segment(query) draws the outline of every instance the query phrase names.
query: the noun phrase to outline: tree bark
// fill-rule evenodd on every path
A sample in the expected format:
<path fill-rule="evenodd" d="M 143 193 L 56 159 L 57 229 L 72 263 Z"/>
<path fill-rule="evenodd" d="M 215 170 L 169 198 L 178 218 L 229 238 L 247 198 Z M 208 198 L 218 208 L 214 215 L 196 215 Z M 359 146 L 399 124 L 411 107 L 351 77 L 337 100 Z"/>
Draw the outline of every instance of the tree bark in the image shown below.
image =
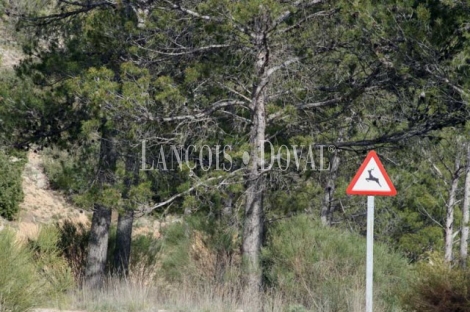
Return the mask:
<path fill-rule="evenodd" d="M 129 268 L 131 247 L 132 237 L 132 231 L 134 216 L 134 210 L 130 209 L 127 209 L 119 213 L 118 221 L 114 254 L 114 266 L 116 274 L 121 277 L 124 277 L 128 275 Z"/>
<path fill-rule="evenodd" d="M 254 44 L 257 50 L 257 58 L 255 64 L 255 81 L 253 85 L 252 100 L 250 106 L 252 113 L 251 117 L 252 123 L 250 130 L 250 160 L 245 178 L 246 190 L 245 212 L 244 221 L 242 251 L 245 273 L 246 293 L 256 297 L 261 288 L 262 280 L 262 274 L 259 259 L 263 239 L 264 223 L 263 194 L 265 186 L 265 180 L 262 171 L 264 161 L 261 157 L 261 151 L 265 142 L 266 120 L 265 104 L 266 98 L 266 87 L 269 77 L 266 73 L 266 69 L 269 59 L 269 51 L 266 41 L 266 35 L 264 31 L 266 22 L 266 16 L 260 16 L 255 21 Z"/>
<path fill-rule="evenodd" d="M 134 216 L 134 210 L 131 203 L 129 201 L 129 193 L 132 186 L 138 184 L 139 180 L 138 170 L 139 170 L 137 161 L 132 155 L 127 155 L 125 163 L 125 167 L 126 175 L 124 179 L 124 185 L 123 198 L 125 202 L 124 210 L 119 211 L 118 223 L 117 228 L 114 252 L 114 266 L 115 272 L 118 276 L 123 277 L 128 276 L 130 259 L 132 236 L 132 231 Z"/>
<path fill-rule="evenodd" d="M 104 281 L 107 257 L 108 243 L 109 229 L 111 221 L 111 210 L 108 208 L 98 204 L 96 204 L 93 212 L 87 259 L 85 275 L 85 285 L 90 288 L 97 289 L 102 287 Z"/>
<path fill-rule="evenodd" d="M 247 189 L 243 235 L 242 253 L 244 258 L 246 277 L 245 281 L 246 283 L 247 291 L 252 294 L 258 293 L 261 286 L 262 274 L 259 259 L 259 255 L 261 250 L 264 224 L 263 197 L 263 190 L 264 182 L 260 176 L 254 178 L 254 180 L 249 182 Z M 251 174 L 248 176 L 252 177 L 255 175 Z"/>
<path fill-rule="evenodd" d="M 331 226 L 332 216 L 334 208 L 332 205 L 334 199 L 335 185 L 338 170 L 340 162 L 340 158 L 338 154 L 338 150 L 336 150 L 331 160 L 331 165 L 330 172 L 327 183 L 325 189 L 324 194 L 321 211 L 321 221 L 324 226 Z"/>
<path fill-rule="evenodd" d="M 224 196 L 222 200 L 222 208 L 219 217 L 219 221 L 221 226 L 224 231 L 228 230 L 227 234 L 228 233 L 233 234 L 232 229 L 236 228 L 236 224 L 234 216 L 234 211 L 233 207 L 234 201 L 234 195 L 230 190 L 225 190 Z M 226 276 L 227 268 L 231 268 L 234 251 L 231 244 L 230 244 L 228 249 L 224 247 L 217 250 L 216 261 L 215 276 L 216 282 L 223 283 L 224 281 L 224 277 Z"/>
<path fill-rule="evenodd" d="M 227 226 L 233 226 L 235 222 L 234 223 L 233 206 L 233 200 L 234 194 L 231 192 L 227 190 L 225 195 L 227 196 L 222 200 L 223 207 L 222 208 L 221 215 L 221 219 L 224 225 Z"/>
<path fill-rule="evenodd" d="M 462 226 L 461 230 L 460 253 L 460 264 L 462 268 L 466 268 L 467 263 L 468 249 L 469 223 L 468 225 L 470 216 L 469 212 L 470 196 L 470 142 L 467 142 L 467 154 L 465 168 L 465 177 L 464 194 L 464 198 L 462 210 Z"/>
<path fill-rule="evenodd" d="M 445 234 L 445 262 L 451 263 L 453 256 L 453 233 L 454 213 L 454 209 L 456 194 L 458 186 L 460 174 L 460 159 L 457 155 L 455 162 L 455 171 L 453 174 L 452 179 L 451 188 L 449 192 L 449 196 L 447 206 Z"/>
<path fill-rule="evenodd" d="M 95 202 L 92 220 L 87 259 L 85 271 L 85 286 L 95 289 L 103 287 L 107 258 L 109 228 L 111 221 L 111 209 Z M 98 182 L 101 189 L 108 185 L 113 185 L 115 181 L 114 175 L 116 168 L 117 155 L 113 136 L 114 131 L 108 128 L 107 121 L 104 117 L 100 129 L 101 134 L 99 163 L 98 172 Z"/>

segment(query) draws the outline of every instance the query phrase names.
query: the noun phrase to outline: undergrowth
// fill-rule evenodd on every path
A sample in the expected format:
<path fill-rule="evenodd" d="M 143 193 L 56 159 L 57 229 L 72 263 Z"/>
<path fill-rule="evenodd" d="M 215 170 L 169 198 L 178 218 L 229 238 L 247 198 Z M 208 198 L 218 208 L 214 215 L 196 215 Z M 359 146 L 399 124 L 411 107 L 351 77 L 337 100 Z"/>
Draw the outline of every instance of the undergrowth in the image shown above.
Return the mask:
<path fill-rule="evenodd" d="M 220 242 L 220 236 L 214 237 L 210 233 L 216 233 L 224 228 L 215 229 L 216 225 L 192 216 L 188 221 L 174 222 L 163 227 L 160 238 L 149 236 L 138 236 L 133 238 L 129 276 L 121 280 L 110 273 L 107 285 L 98 295 L 78 288 L 74 294 L 72 307 L 89 311 L 151 311 L 162 309 L 173 311 L 235 311 L 239 309 L 246 311 L 349 311 L 364 311 L 365 270 L 365 238 L 347 231 L 324 227 L 306 216 L 296 217 L 273 224 L 262 257 L 265 273 L 265 287 L 260 297 L 251 297 L 243 291 L 240 255 L 237 235 L 229 234 L 233 242 Z M 404 258 L 380 244 L 375 245 L 375 294 L 374 311 L 402 311 L 400 296 L 409 289 L 409 280 L 415 276 L 410 266 Z M 109 246 L 113 246 L 113 234 Z M 74 235 L 80 231 L 69 231 Z M 210 225 L 210 231 L 203 231 Z M 69 238 L 69 242 L 77 241 Z"/>
<path fill-rule="evenodd" d="M 470 311 L 470 270 L 457 267 L 451 267 L 450 264 L 443 261 L 443 255 L 439 253 L 432 253 L 426 261 L 418 263 L 416 267 L 417 278 L 412 281 L 410 289 L 403 294 L 403 300 L 405 305 L 409 311 L 432 312 L 455 312 Z"/>
<path fill-rule="evenodd" d="M 57 241 L 58 235 L 54 228 L 42 229 L 36 240 L 23 243 L 18 241 L 13 231 L 7 230 L 0 231 L 0 311 L 10 311 L 14 312 L 26 311 L 34 307 L 53 304 L 58 306 L 63 302 L 65 293 L 73 287 L 73 281 L 69 269 L 64 260 L 59 256 L 59 252 L 57 248 Z"/>

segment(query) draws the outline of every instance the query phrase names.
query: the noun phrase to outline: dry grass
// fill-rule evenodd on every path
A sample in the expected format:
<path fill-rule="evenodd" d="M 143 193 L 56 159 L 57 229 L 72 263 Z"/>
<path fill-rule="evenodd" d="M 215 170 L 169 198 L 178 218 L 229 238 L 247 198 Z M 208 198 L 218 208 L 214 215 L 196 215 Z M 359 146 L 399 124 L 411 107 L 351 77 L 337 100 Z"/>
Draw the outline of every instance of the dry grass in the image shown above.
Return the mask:
<path fill-rule="evenodd" d="M 133 266 L 127 279 L 118 279 L 114 277 L 109 277 L 103 290 L 98 292 L 85 289 L 78 289 L 70 295 L 68 309 L 92 312 L 181 312 L 185 311 L 196 312 L 250 312 L 259 311 L 282 312 L 306 312 L 310 311 L 321 312 L 363 312 L 365 307 L 364 283 L 359 282 L 350 289 L 345 288 L 343 294 L 348 303 L 347 310 L 336 310 L 334 302 L 335 298 L 326 298 L 322 301 L 318 301 L 309 310 L 290 299 L 283 297 L 277 289 L 269 289 L 260 296 L 244 292 L 239 275 L 227 282 L 217 282 L 202 275 L 200 281 L 188 276 L 184 281 L 169 284 L 158 277 L 160 267 L 156 264 L 153 268 L 143 264 Z M 377 298 L 374 304 L 374 312 L 398 312 L 402 310 L 390 310 Z M 233 271 L 240 271 L 236 268 L 229 268 Z"/>
<path fill-rule="evenodd" d="M 192 311 L 196 312 L 223 311 L 284 311 L 284 305 L 281 299 L 266 293 L 262 298 L 250 296 L 244 297 L 240 297 L 238 291 L 233 291 L 233 287 L 226 287 L 219 285 L 196 285 L 192 283 L 183 283 L 175 290 L 170 291 L 165 287 L 160 287 L 130 280 L 121 281 L 114 279 L 110 279 L 105 289 L 98 293 L 91 291 L 83 290 L 79 291 L 74 294 L 72 307 L 76 309 L 83 309 L 89 311 L 114 311 L 118 312 L 123 311 Z"/>
<path fill-rule="evenodd" d="M 282 297 L 274 290 L 266 292 L 260 297 L 256 297 L 248 295 L 243 296 L 240 288 L 229 285 L 206 284 L 199 284 L 188 282 L 179 285 L 172 290 L 152 284 L 148 285 L 139 281 L 125 280 L 121 281 L 116 279 L 110 278 L 105 289 L 100 292 L 81 290 L 74 293 L 70 308 L 89 311 L 130 312 L 136 311 L 149 312 L 163 311 L 180 312 L 184 311 L 199 312 L 218 312 L 223 311 L 246 312 L 259 311 L 282 312 L 305 312 L 309 311 L 322 312 L 331 312 L 336 311 L 329 302 L 318 302 L 312 310 L 308 310 L 299 305 L 291 304 L 288 299 Z M 347 312 L 363 312 L 365 307 L 364 288 L 356 288 L 345 292 L 348 297 L 349 306 Z M 374 306 L 374 311 L 379 312 L 389 311 L 377 301 Z"/>
<path fill-rule="evenodd" d="M 30 222 L 21 222 L 17 224 L 17 226 L 16 237 L 18 242 L 27 242 L 28 240 L 32 240 L 37 239 L 38 236 L 40 231 L 41 226 L 38 224 Z"/>
<path fill-rule="evenodd" d="M 32 311 L 35 312 L 87 312 L 82 310 L 81 311 L 77 310 L 69 310 L 53 309 L 36 309 Z"/>

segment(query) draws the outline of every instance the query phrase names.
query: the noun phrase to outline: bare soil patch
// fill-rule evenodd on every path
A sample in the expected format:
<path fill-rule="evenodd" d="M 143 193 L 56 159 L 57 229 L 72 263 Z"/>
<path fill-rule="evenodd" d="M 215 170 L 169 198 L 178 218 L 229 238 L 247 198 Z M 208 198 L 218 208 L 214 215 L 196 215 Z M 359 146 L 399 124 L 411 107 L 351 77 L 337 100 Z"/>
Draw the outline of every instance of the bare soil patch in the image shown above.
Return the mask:
<path fill-rule="evenodd" d="M 48 224 L 65 220 L 69 220 L 75 223 L 82 223 L 86 225 L 90 224 L 90 212 L 75 207 L 70 203 L 66 199 L 61 193 L 50 189 L 48 179 L 43 170 L 42 159 L 40 155 L 33 152 L 28 152 L 28 160 L 22 175 L 23 181 L 22 183 L 24 195 L 24 200 L 20 205 L 20 211 L 17 224 L 19 235 L 26 238 L 32 238 L 36 236 L 41 225 Z"/>

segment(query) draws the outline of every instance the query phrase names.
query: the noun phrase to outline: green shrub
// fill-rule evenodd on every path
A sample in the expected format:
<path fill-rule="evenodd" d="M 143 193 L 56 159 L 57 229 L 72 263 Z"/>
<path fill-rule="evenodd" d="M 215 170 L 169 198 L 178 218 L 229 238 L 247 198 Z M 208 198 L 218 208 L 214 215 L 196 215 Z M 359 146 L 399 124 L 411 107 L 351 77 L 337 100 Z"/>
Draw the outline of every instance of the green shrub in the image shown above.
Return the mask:
<path fill-rule="evenodd" d="M 161 252 L 160 253 L 157 260 L 161 263 L 161 273 L 164 274 L 164 278 L 170 282 L 181 281 L 191 270 L 190 247 L 191 237 L 188 224 L 181 222 L 176 222 L 169 225 L 162 230 Z"/>
<path fill-rule="evenodd" d="M 79 206 L 82 206 L 84 201 L 81 197 L 90 190 L 89 181 L 94 180 L 94 168 L 96 168 L 96 160 L 92 157 L 96 156 L 96 148 L 100 145 L 95 144 L 91 146 L 80 146 L 81 142 L 77 144 L 68 150 L 64 150 L 56 147 L 44 148 L 42 152 L 44 163 L 44 170 L 49 180 L 51 188 L 65 192 L 68 195 L 74 195 L 70 198 Z M 88 201 L 85 205 L 90 203 Z"/>
<path fill-rule="evenodd" d="M 140 265 L 144 265 L 147 267 L 152 267 L 155 263 L 159 252 L 161 248 L 161 241 L 155 238 L 150 234 L 148 235 L 141 235 L 134 237 L 132 241 L 131 256 L 131 267 L 135 267 Z"/>
<path fill-rule="evenodd" d="M 356 234 L 332 228 L 327 228 L 305 216 L 299 216 L 278 223 L 270 230 L 268 244 L 263 250 L 263 258 L 265 269 L 265 278 L 267 285 L 277 289 L 289 304 L 293 307 L 302 307 L 322 311 L 357 311 L 363 305 L 365 282 L 366 240 Z M 397 289 L 405 289 L 407 285 L 405 277 L 410 270 L 409 265 L 401 256 L 390 252 L 384 245 L 374 244 L 374 282 L 377 312 L 382 309 L 389 311 L 397 310 L 400 303 Z"/>
<path fill-rule="evenodd" d="M 443 255 L 435 253 L 431 255 L 428 261 L 418 263 L 416 267 L 417 274 L 417 278 L 412 281 L 410 289 L 404 294 L 403 299 L 406 306 L 410 311 L 431 312 L 449 312 L 470 311 L 470 271 L 457 268 L 451 268 L 450 265 L 443 261 Z"/>
<path fill-rule="evenodd" d="M 33 253 L 35 263 L 39 270 L 41 276 L 47 283 L 50 290 L 48 296 L 52 299 L 60 296 L 74 285 L 72 271 L 68 265 L 67 261 L 62 257 L 62 253 L 58 246 L 60 238 L 60 234 L 56 227 L 52 226 L 48 226 L 41 229 L 37 239 L 29 241 L 29 246 Z"/>
<path fill-rule="evenodd" d="M 13 162 L 7 154 L 2 150 L 0 150 L 0 216 L 10 220 L 14 219 L 19 209 L 19 205 L 22 201 L 24 196 L 22 188 L 22 179 L 21 175 L 25 161 L 21 159 L 19 161 Z"/>
<path fill-rule="evenodd" d="M 41 305 L 51 301 L 57 302 L 63 293 L 71 285 L 66 281 L 70 281 L 67 269 L 65 264 L 61 258 L 57 256 L 57 250 L 53 248 L 54 243 L 50 236 L 50 233 L 43 232 L 35 242 L 31 242 L 27 245 L 23 245 L 16 242 L 14 233 L 4 229 L 0 234 L 0 311 L 26 311 L 33 307 Z"/>
<path fill-rule="evenodd" d="M 32 255 L 28 249 L 16 245 L 14 233 L 5 230 L 0 233 L 0 289 L 0 311 L 23 311 L 35 305 L 37 299 L 42 298 L 42 284 L 37 280 L 41 280 L 32 259 Z"/>
<path fill-rule="evenodd" d="M 89 230 L 81 223 L 75 223 L 67 220 L 62 223 L 56 225 L 56 229 L 58 230 L 59 238 L 57 242 L 57 247 L 67 262 L 72 272 L 76 282 L 79 283 L 82 281 L 84 269 L 86 264 L 87 250 L 89 235 Z"/>

